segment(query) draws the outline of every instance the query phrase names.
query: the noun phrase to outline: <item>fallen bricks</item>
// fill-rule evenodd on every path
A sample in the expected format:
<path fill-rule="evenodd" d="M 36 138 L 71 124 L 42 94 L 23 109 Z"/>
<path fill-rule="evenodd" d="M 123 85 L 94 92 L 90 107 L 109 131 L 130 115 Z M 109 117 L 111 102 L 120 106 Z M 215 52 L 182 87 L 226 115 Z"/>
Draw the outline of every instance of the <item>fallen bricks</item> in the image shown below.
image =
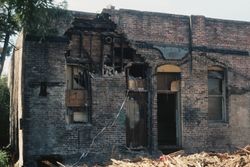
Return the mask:
<path fill-rule="evenodd" d="M 157 159 L 153 159 L 140 157 L 135 159 L 129 160 L 130 159 L 120 160 L 111 159 L 111 164 L 106 166 L 113 167 L 118 167 L 116 166 L 123 167 L 148 167 L 152 166 L 163 167 L 250 167 L 250 145 L 247 146 L 243 148 L 238 148 L 237 152 L 229 153 L 215 153 L 203 152 L 194 154 L 186 155 L 185 155 L 184 151 L 178 151 L 167 155 L 163 155 L 161 156 Z"/>

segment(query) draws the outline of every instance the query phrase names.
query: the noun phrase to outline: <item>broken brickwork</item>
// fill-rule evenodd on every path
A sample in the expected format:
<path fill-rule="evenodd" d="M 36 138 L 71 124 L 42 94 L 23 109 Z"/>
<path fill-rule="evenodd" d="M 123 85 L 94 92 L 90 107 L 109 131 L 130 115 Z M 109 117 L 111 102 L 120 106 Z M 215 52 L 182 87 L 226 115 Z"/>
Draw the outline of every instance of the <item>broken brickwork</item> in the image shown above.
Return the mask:
<path fill-rule="evenodd" d="M 151 153 L 168 150 L 183 149 L 190 152 L 205 150 L 212 151 L 231 150 L 238 146 L 249 144 L 250 131 L 249 76 L 250 23 L 244 22 L 212 19 L 201 16 L 185 16 L 127 10 L 119 10 L 105 9 L 101 14 L 77 13 L 70 27 L 65 30 L 65 36 L 47 37 L 42 40 L 29 34 L 20 40 L 23 44 L 21 52 L 16 52 L 13 62 L 19 64 L 20 70 L 16 70 L 13 65 L 12 80 L 13 93 L 17 89 L 22 90 L 22 95 L 12 94 L 12 114 L 20 117 L 13 117 L 13 131 L 18 129 L 19 139 L 12 136 L 12 140 L 22 142 L 19 145 L 12 143 L 19 155 L 19 165 L 30 166 L 36 166 L 41 159 L 50 157 L 62 159 L 64 163 L 75 160 L 83 153 L 109 158 L 117 150 L 122 155 L 124 149 L 141 150 Z M 17 103 L 19 107 L 18 111 L 13 108 Z M 20 84 L 16 84 L 18 75 Z M 119 117 L 115 117 L 120 110 Z M 18 101 L 13 99 L 20 97 Z"/>

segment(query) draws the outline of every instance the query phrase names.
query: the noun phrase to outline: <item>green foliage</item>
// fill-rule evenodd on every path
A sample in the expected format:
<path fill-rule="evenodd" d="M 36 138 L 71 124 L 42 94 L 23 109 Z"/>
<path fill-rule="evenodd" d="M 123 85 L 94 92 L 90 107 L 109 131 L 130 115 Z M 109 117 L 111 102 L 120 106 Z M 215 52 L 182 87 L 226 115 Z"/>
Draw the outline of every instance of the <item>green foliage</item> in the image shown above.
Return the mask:
<path fill-rule="evenodd" d="M 27 32 L 34 35 L 43 36 L 52 35 L 56 35 L 57 33 L 56 29 L 54 27 L 54 23 L 58 18 L 62 17 L 67 13 L 62 9 L 67 6 L 66 5 L 66 1 L 63 1 L 63 3 L 56 5 L 53 0 L 15 0 L 16 2 L 16 12 L 21 21 L 22 25 L 26 31 Z"/>
<path fill-rule="evenodd" d="M 1 103 L 0 107 L 0 111 L 8 111 L 9 109 L 9 97 L 10 99 L 9 91 L 7 85 L 7 77 L 3 77 L 1 78 L 0 79 L 0 105 Z"/>
<path fill-rule="evenodd" d="M 34 33 L 37 35 L 41 35 L 43 36 L 48 34 L 55 33 L 55 30 L 50 27 L 51 23 L 59 17 L 67 13 L 62 9 L 66 8 L 67 4 L 65 0 L 59 4 L 55 4 L 54 0 L 0 0 L 0 37 L 3 38 L 4 34 L 8 31 L 11 35 L 14 34 L 22 28 L 29 32 Z"/>
<path fill-rule="evenodd" d="M 0 147 L 5 146 L 7 146 L 9 142 L 9 112 L 10 96 L 9 91 L 7 85 L 7 77 L 4 77 L 0 78 L 0 133 Z"/>
<path fill-rule="evenodd" d="M 3 37 L 5 33 L 6 35 L 7 31 L 9 34 L 14 34 L 18 31 L 20 30 L 20 21 L 15 13 L 15 6 L 13 2 L 12 1 L 0 0 L 0 37 L 4 38 Z"/>
<path fill-rule="evenodd" d="M 27 33 L 38 36 L 43 36 L 41 37 L 48 36 L 55 36 L 59 34 L 58 29 L 60 29 L 60 20 L 61 22 L 63 17 L 64 21 L 66 19 L 69 17 L 69 13 L 64 10 L 58 8 L 54 8 L 50 9 L 38 8 L 40 9 L 36 9 L 36 15 L 32 17 L 33 18 L 29 20 L 34 23 L 32 24 L 27 25 L 26 30 Z M 44 17 L 40 17 L 43 13 Z"/>
<path fill-rule="evenodd" d="M 6 57 L 9 53 L 8 48 L 14 44 L 10 45 L 10 38 L 23 28 L 25 33 L 27 32 L 33 35 L 40 36 L 57 35 L 57 32 L 52 23 L 56 21 L 60 15 L 61 18 L 67 13 L 62 9 L 68 5 L 65 0 L 59 5 L 55 4 L 54 0 L 0 0 L 0 43 L 3 43 L 3 47 L 2 52 L 0 56 L 0 75 L 1 75 L 4 62 Z"/>
<path fill-rule="evenodd" d="M 0 167 L 8 167 L 8 158 L 9 158 L 7 153 L 4 151 L 0 150 Z"/>

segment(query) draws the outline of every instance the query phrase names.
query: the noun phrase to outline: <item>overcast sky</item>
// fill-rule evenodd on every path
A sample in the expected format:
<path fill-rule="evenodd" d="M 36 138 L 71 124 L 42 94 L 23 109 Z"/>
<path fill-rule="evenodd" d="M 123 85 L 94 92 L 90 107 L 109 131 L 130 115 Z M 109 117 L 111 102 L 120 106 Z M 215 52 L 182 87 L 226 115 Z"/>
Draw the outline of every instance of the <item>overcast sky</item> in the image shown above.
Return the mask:
<path fill-rule="evenodd" d="M 117 9 L 122 8 L 129 9 L 133 9 L 145 11 L 150 11 L 167 13 L 187 15 L 203 15 L 207 17 L 220 18 L 225 19 L 250 21 L 250 0 L 67 0 L 68 4 L 68 9 L 81 11 L 85 11 L 97 13 L 101 12 L 103 8 L 107 7 L 109 5 L 113 5 Z"/>

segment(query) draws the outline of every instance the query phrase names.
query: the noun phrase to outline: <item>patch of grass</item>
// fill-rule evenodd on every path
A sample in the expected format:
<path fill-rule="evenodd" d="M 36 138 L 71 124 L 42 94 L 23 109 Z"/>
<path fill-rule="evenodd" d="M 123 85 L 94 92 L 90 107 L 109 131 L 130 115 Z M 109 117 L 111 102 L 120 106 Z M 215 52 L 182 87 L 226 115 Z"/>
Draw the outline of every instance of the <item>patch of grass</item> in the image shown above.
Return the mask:
<path fill-rule="evenodd" d="M 0 150 L 0 167 L 8 167 L 8 157 L 9 159 L 7 152 Z"/>

